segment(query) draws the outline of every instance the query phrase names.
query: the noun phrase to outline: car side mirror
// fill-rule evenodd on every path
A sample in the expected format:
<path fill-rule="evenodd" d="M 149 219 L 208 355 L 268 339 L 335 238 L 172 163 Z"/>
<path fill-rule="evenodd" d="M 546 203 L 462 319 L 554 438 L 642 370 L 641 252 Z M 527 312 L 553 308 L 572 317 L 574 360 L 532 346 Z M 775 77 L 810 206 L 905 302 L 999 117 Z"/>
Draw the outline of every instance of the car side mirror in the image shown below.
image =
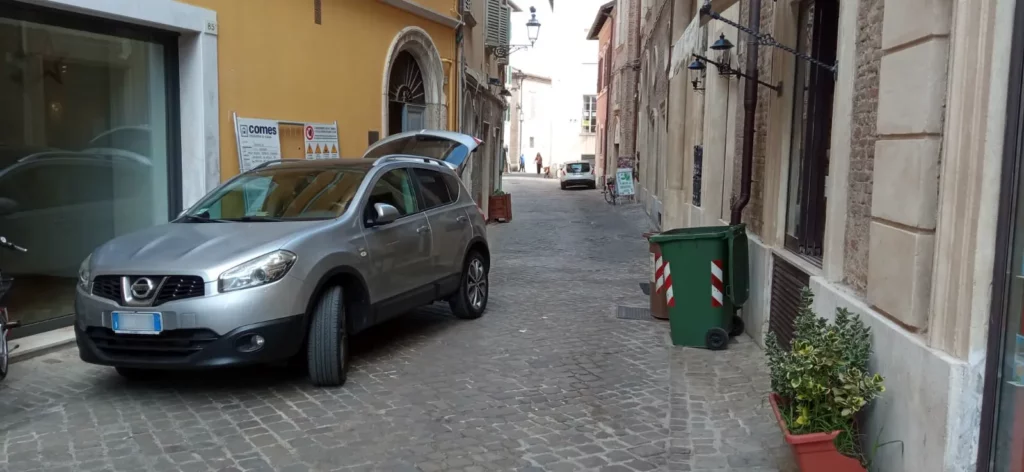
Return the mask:
<path fill-rule="evenodd" d="M 393 222 L 399 218 L 400 214 L 397 208 L 389 204 L 383 203 L 374 203 L 375 216 L 372 222 L 373 226 L 379 226 L 388 224 Z"/>

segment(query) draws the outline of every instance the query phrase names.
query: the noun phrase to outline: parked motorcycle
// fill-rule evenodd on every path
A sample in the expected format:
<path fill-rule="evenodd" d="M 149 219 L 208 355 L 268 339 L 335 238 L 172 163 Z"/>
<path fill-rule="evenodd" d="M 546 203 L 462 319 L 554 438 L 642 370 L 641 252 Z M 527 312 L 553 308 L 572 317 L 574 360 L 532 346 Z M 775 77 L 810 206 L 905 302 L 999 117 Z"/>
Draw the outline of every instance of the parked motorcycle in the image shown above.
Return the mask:
<path fill-rule="evenodd" d="M 19 321 L 10 321 L 6 307 L 0 305 L 0 380 L 2 380 L 7 376 L 11 349 L 8 343 L 8 338 L 10 330 L 19 326 Z M 13 282 L 13 278 L 7 277 L 6 278 L 0 270 L 0 302 L 2 302 Z M 0 236 L 0 248 L 18 252 L 26 252 L 28 250 L 8 241 L 5 237 Z"/>

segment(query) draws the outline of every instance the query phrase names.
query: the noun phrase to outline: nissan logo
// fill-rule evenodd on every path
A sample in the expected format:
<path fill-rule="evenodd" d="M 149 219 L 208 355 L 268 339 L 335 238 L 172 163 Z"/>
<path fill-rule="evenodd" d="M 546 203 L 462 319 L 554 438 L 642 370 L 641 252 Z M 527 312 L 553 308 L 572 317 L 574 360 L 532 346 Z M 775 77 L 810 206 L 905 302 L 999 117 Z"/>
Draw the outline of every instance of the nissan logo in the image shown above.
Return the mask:
<path fill-rule="evenodd" d="M 138 299 L 145 299 L 149 298 L 153 291 L 155 286 L 152 280 L 143 276 L 131 284 L 130 289 L 133 296 Z"/>

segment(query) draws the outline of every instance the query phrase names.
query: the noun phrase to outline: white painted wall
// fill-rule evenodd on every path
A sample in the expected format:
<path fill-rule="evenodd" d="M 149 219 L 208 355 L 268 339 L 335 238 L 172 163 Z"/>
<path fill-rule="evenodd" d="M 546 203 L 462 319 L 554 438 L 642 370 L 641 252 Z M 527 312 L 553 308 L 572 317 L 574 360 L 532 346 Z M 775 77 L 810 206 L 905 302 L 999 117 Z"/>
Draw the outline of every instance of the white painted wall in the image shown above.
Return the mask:
<path fill-rule="evenodd" d="M 553 119 L 552 88 L 550 84 L 529 80 L 524 80 L 522 94 L 523 106 L 522 147 L 527 166 L 530 171 L 535 171 L 534 158 L 538 152 L 543 156 L 545 166 L 549 163 L 549 159 L 553 152 L 552 141 Z M 517 113 L 513 113 L 513 118 L 517 119 Z M 533 142 L 531 146 L 531 138 L 533 138 Z"/>

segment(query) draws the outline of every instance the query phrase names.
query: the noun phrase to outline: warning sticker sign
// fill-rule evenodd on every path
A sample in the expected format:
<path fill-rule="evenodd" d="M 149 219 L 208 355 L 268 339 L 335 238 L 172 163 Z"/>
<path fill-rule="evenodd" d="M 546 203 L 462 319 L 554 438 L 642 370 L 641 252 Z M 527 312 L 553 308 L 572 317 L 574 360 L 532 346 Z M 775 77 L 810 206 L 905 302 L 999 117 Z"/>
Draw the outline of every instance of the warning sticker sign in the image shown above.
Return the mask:
<path fill-rule="evenodd" d="M 319 159 L 340 158 L 338 142 L 338 132 L 336 123 L 332 124 L 314 123 L 305 123 L 304 128 L 304 134 L 306 153 L 306 159 Z"/>

